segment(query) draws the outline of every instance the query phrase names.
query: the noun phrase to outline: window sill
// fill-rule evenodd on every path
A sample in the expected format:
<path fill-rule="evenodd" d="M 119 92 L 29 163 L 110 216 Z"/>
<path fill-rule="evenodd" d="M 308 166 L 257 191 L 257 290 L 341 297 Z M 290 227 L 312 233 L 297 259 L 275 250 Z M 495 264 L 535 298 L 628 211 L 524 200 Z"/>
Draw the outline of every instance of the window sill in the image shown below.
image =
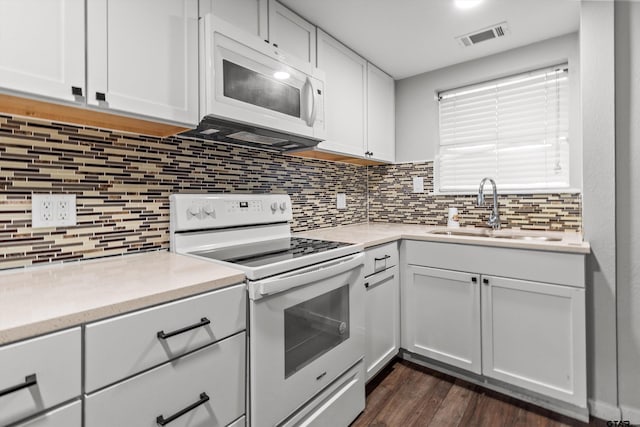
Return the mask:
<path fill-rule="evenodd" d="M 547 194 L 581 194 L 582 190 L 577 188 L 547 188 L 549 189 L 530 190 L 532 189 L 520 190 L 498 190 L 498 195 L 524 195 Z M 429 194 L 437 196 L 448 196 L 471 195 L 477 195 L 479 191 L 441 191 L 435 190 Z M 491 194 L 491 188 L 489 186 L 484 189 L 485 196 Z"/>

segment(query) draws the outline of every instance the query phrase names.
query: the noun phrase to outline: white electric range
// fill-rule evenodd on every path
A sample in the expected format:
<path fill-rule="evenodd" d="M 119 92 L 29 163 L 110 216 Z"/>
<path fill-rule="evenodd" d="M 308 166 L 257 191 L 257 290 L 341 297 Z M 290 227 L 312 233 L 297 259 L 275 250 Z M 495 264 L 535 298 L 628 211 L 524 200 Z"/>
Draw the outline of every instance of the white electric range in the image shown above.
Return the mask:
<path fill-rule="evenodd" d="M 172 251 L 231 266 L 246 272 L 249 300 L 249 398 L 248 413 L 251 426 L 297 425 L 312 420 L 323 425 L 348 425 L 364 408 L 364 323 L 363 248 L 359 245 L 300 238 L 291 235 L 292 204 L 288 194 L 175 194 L 170 197 L 170 235 Z"/>

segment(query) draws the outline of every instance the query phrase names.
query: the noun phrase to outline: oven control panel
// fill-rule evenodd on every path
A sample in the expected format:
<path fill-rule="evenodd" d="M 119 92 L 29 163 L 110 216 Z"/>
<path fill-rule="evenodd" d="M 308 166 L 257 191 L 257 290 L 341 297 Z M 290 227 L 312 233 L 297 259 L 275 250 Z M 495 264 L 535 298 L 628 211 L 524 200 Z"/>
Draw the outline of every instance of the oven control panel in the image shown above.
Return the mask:
<path fill-rule="evenodd" d="M 171 230 L 176 231 L 181 231 L 212 228 L 219 228 L 290 221 L 292 217 L 292 207 L 290 197 L 285 194 L 172 194 L 170 198 L 170 214 Z"/>

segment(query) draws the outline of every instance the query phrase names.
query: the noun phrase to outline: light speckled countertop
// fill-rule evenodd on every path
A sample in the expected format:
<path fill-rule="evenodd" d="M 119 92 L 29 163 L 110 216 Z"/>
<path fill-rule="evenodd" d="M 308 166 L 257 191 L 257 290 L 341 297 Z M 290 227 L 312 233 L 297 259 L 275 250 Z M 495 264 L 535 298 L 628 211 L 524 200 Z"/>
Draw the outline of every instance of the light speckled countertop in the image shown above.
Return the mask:
<path fill-rule="evenodd" d="M 25 338 L 54 331 L 169 301 L 224 287 L 242 282 L 245 277 L 241 271 L 187 256 L 162 251 L 66 264 L 34 267 L 20 270 L 8 270 L 0 272 L 0 345 Z"/>
<path fill-rule="evenodd" d="M 383 223 L 364 223 L 358 224 L 313 230 L 312 231 L 296 233 L 297 236 L 350 243 L 363 244 L 365 248 L 402 239 L 418 240 L 500 247 L 584 254 L 590 253 L 590 244 L 582 240 L 582 234 L 575 232 L 564 232 L 524 231 L 507 229 L 494 232 L 497 233 L 555 237 L 562 239 L 558 241 L 545 241 L 523 240 L 470 236 L 456 236 L 429 234 L 430 231 L 439 230 L 463 230 L 480 231 L 485 229 L 469 227 L 448 229 L 442 226 L 431 226 L 415 224 Z"/>

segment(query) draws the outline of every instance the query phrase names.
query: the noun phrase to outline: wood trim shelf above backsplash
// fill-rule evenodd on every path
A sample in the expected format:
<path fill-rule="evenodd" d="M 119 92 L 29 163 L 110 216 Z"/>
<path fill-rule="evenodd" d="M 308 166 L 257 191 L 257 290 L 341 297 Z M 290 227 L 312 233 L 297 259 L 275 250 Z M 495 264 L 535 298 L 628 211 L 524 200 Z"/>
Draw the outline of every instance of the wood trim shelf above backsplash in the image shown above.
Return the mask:
<path fill-rule="evenodd" d="M 362 166 L 373 165 L 382 165 L 387 163 L 378 161 L 354 157 L 342 154 L 339 154 L 317 150 L 307 150 L 289 153 L 288 154 L 295 156 L 314 159 L 353 164 Z"/>
<path fill-rule="evenodd" d="M 123 116 L 94 110 L 87 108 L 77 107 L 10 95 L 6 94 L 0 94 L 0 112 L 18 116 L 44 119 L 59 122 L 64 122 L 77 125 L 88 126 L 159 137 L 165 137 L 174 135 L 189 129 L 183 127 L 141 119 Z"/>

